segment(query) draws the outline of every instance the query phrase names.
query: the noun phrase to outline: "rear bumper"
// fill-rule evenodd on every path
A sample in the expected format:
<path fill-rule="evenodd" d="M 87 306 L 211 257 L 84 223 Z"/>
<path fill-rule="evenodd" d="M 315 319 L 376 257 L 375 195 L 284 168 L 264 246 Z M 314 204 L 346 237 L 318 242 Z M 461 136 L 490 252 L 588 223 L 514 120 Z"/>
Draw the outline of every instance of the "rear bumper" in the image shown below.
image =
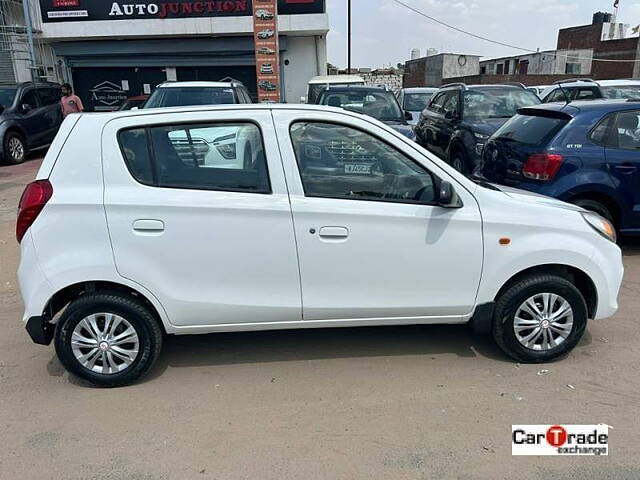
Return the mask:
<path fill-rule="evenodd" d="M 25 327 L 29 335 L 34 343 L 44 345 L 49 345 L 53 338 L 55 326 L 47 317 L 41 316 L 33 316 L 28 319 Z"/>

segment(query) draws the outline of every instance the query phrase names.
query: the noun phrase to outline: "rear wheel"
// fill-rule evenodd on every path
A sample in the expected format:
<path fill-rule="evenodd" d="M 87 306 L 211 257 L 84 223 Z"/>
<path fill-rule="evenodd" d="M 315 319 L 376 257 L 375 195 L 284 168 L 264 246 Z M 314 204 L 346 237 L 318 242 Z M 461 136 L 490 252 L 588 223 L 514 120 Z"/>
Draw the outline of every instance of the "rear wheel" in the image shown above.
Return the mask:
<path fill-rule="evenodd" d="M 525 278 L 513 285 L 502 294 L 496 303 L 493 327 L 493 337 L 504 352 L 515 360 L 525 363 L 536 363 L 550 361 L 572 350 L 584 334 L 587 322 L 587 309 L 585 300 L 579 290 L 570 282 L 564 278 L 553 275 L 535 275 Z"/>
<path fill-rule="evenodd" d="M 455 169 L 461 173 L 466 175 L 468 172 L 468 162 L 467 157 L 463 150 L 459 148 L 452 153 L 450 160 L 450 165 Z"/>
<path fill-rule="evenodd" d="M 134 382 L 147 373 L 156 360 L 160 352 L 162 343 L 162 332 L 154 316 L 144 304 L 135 298 L 114 293 L 98 293 L 83 296 L 71 303 L 64 312 L 56 326 L 55 341 L 56 352 L 61 362 L 69 372 L 94 384 L 106 387 L 123 386 Z"/>
<path fill-rule="evenodd" d="M 26 154 L 26 145 L 21 135 L 16 132 L 9 132 L 5 135 L 4 142 L 4 156 L 6 163 L 13 164 L 20 164 L 25 160 Z"/>

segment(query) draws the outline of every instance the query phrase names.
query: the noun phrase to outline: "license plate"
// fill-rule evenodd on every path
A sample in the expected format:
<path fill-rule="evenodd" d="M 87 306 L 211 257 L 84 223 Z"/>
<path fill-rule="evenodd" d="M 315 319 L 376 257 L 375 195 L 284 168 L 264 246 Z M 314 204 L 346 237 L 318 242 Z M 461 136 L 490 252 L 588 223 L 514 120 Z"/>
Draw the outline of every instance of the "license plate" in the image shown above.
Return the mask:
<path fill-rule="evenodd" d="M 354 174 L 359 174 L 366 175 L 371 174 L 371 165 L 365 164 L 345 164 L 345 173 Z"/>

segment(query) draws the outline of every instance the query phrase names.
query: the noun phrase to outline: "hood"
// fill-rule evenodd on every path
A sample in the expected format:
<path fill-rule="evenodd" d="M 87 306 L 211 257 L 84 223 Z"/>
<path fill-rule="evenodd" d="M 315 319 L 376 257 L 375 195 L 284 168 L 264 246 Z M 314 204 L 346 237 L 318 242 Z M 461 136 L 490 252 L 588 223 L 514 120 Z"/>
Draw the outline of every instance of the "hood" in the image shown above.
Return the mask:
<path fill-rule="evenodd" d="M 393 122 L 383 122 L 409 139 L 415 139 L 415 133 L 411 125 L 405 123 Z"/>
<path fill-rule="evenodd" d="M 494 134 L 497 130 L 509 120 L 509 118 L 479 118 L 477 119 L 467 120 L 467 124 L 469 128 L 475 132 L 485 135 L 490 136 Z"/>
<path fill-rule="evenodd" d="M 549 197 L 528 191 L 501 185 L 496 185 L 503 193 L 516 200 L 528 203 L 532 203 L 552 207 L 561 208 L 578 212 L 587 211 L 581 207 L 571 204 Z"/>

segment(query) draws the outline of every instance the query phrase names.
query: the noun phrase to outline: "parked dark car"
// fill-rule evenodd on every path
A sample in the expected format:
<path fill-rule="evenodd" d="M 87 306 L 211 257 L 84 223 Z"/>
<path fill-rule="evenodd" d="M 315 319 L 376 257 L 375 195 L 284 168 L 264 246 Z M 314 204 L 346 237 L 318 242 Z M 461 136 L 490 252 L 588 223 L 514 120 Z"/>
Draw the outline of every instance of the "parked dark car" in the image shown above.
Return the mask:
<path fill-rule="evenodd" d="M 484 145 L 491 135 L 516 113 L 518 108 L 540 104 L 539 98 L 532 92 L 520 86 L 508 85 L 466 85 L 461 82 L 444 86 L 434 94 L 427 107 L 422 113 L 416 129 L 417 142 L 447 162 L 459 171 L 466 174 L 472 173 L 480 158 Z"/>
<path fill-rule="evenodd" d="M 38 83 L 27 82 L 19 84 L 0 85 L 0 161 L 11 164 L 17 164 L 23 162 L 29 151 L 48 146 L 53 140 L 62 122 L 61 95 L 60 85 L 54 83 L 42 82 Z"/>
<path fill-rule="evenodd" d="M 149 97 L 149 95 L 139 95 L 137 96 L 128 97 L 123 103 L 118 110 L 130 110 L 134 108 L 142 108 Z"/>
<path fill-rule="evenodd" d="M 595 81 L 587 78 L 573 79 L 559 81 L 543 90 L 540 94 L 543 103 L 568 103 L 577 100 L 618 99 L 632 99 L 636 100 L 640 98 L 640 80 L 636 79 L 628 79 L 606 80 Z"/>
<path fill-rule="evenodd" d="M 596 212 L 611 221 L 621 234 L 640 234 L 640 101 L 608 100 L 578 101 L 568 104 L 548 104 L 523 109 L 494 134 L 486 145 L 477 174 L 485 180 L 542 194 L 575 204 Z"/>
<path fill-rule="evenodd" d="M 378 87 L 354 85 L 339 85 L 337 86 L 330 86 L 321 92 L 316 103 L 322 105 L 337 107 L 363 114 L 368 115 L 388 125 L 411 140 L 415 140 L 415 133 L 407 121 L 411 114 L 402 111 L 394 94 L 389 90 L 383 87 Z"/>

